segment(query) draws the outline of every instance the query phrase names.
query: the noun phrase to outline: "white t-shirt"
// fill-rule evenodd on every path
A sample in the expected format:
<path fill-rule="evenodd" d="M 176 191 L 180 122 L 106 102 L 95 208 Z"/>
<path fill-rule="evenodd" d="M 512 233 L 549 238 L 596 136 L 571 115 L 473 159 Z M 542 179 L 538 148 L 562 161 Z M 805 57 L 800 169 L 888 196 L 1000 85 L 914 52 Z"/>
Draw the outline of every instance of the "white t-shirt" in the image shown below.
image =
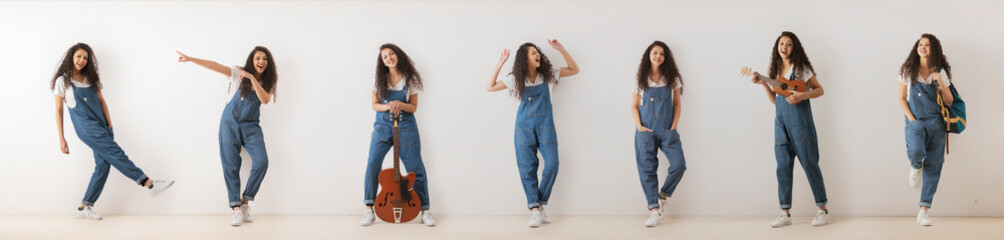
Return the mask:
<path fill-rule="evenodd" d="M 796 78 L 799 78 L 797 79 L 788 79 L 791 80 L 802 80 L 808 83 L 809 79 L 810 79 L 815 76 L 813 72 L 807 68 L 802 70 L 804 71 L 800 74 L 796 74 Z M 784 72 L 781 76 L 787 79 L 790 77 L 794 69 L 794 64 L 793 64 Z M 817 81 L 818 83 L 818 78 Z"/>
<path fill-rule="evenodd" d="M 907 87 L 907 93 L 908 101 L 910 100 L 911 94 L 909 94 L 911 89 L 911 82 L 907 80 L 901 75 L 899 75 L 897 81 L 900 83 L 904 83 Z M 918 76 L 918 83 L 925 84 L 930 84 L 934 83 L 933 74 L 931 74 L 925 79 L 921 79 L 919 75 Z M 939 72 L 939 73 L 942 77 L 942 79 L 944 79 L 948 81 L 948 85 L 952 83 L 952 81 L 945 72 L 943 68 Z"/>
<path fill-rule="evenodd" d="M 667 86 L 667 85 L 666 81 L 663 81 L 655 82 L 650 79 L 646 82 L 648 82 L 648 86 L 649 88 L 658 87 L 663 87 Z M 639 95 L 639 96 L 643 96 L 644 94 L 640 88 L 636 87 L 635 87 L 633 91 L 633 93 Z M 676 86 L 672 89 L 670 90 L 674 91 L 678 89 L 682 89 L 682 85 L 677 82 Z M 643 105 L 644 103 L 643 99 L 640 99 L 640 104 L 639 106 Z"/>
<path fill-rule="evenodd" d="M 65 86 L 64 79 L 67 76 L 61 76 L 55 80 L 55 88 L 52 90 L 55 95 L 63 97 L 63 101 L 65 105 L 69 108 L 75 108 L 76 105 L 74 93 L 68 86 Z M 84 82 L 79 82 L 72 80 L 70 81 L 73 86 L 80 88 L 87 88 L 92 86 L 86 82 L 86 76 Z"/>
<path fill-rule="evenodd" d="M 408 78 L 403 78 L 395 85 L 391 86 L 388 80 L 388 84 L 387 89 L 393 91 L 403 91 L 407 83 Z M 409 87 L 408 92 L 407 91 L 405 102 L 411 101 L 410 100 L 410 95 L 417 94 L 421 92 L 421 90 L 417 88 L 413 87 Z M 374 87 L 373 91 L 375 92 L 376 90 Z"/>
<path fill-rule="evenodd" d="M 231 73 L 229 79 L 228 78 L 229 84 L 228 89 L 224 101 L 225 103 L 229 103 L 233 96 L 239 92 L 240 90 L 242 80 L 240 77 L 240 73 L 242 70 L 242 68 L 238 66 L 233 66 L 231 69 Z"/>
<path fill-rule="evenodd" d="M 515 91 L 515 75 L 508 74 L 506 77 L 500 80 L 506 87 L 510 92 Z M 536 77 L 536 81 L 532 82 L 528 81 L 529 80 L 525 81 L 525 87 L 531 87 L 541 85 L 544 81 L 544 77 L 546 73 L 538 72 Z M 560 76 L 560 68 L 552 68 L 551 71 L 553 75 L 553 81 L 549 82 L 548 88 L 550 92 L 553 92 L 553 88 Z"/>

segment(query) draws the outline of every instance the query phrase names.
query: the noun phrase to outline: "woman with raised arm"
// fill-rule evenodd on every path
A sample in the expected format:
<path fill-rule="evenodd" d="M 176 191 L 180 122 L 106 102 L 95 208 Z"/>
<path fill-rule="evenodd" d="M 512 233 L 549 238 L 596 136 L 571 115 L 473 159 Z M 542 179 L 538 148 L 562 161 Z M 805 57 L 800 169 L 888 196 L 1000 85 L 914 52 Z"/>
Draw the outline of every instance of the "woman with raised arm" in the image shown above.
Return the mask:
<path fill-rule="evenodd" d="M 227 76 L 229 82 L 226 104 L 220 122 L 219 138 L 220 154 L 227 191 L 229 206 L 234 212 L 233 218 L 230 225 L 235 227 L 253 221 L 248 203 L 254 200 L 268 167 L 268 159 L 262 130 L 259 122 L 260 108 L 262 104 L 268 104 L 275 95 L 277 78 L 275 61 L 270 51 L 265 47 L 257 46 L 249 53 L 244 66 L 237 66 L 229 67 L 210 60 L 206 60 L 188 56 L 179 52 L 178 62 L 192 62 L 203 67 Z M 252 159 L 252 167 L 243 194 L 239 194 L 240 188 L 241 147 L 247 150 Z"/>
<path fill-rule="evenodd" d="M 551 219 L 544 211 L 544 207 L 547 203 L 558 172 L 558 153 L 556 132 L 552 113 L 551 90 L 558 82 L 559 78 L 571 76 L 579 72 L 578 66 L 562 45 L 556 40 L 547 40 L 550 46 L 561 53 L 567 65 L 559 69 L 553 68 L 550 62 L 537 46 L 528 42 L 521 45 L 517 50 L 512 69 L 507 78 L 498 82 L 498 76 L 510 53 L 509 49 L 504 50 L 487 85 L 486 90 L 492 92 L 508 89 L 512 95 L 520 100 L 520 105 L 516 114 L 515 134 L 514 141 L 517 163 L 527 201 L 527 207 L 532 211 L 528 227 L 538 227 L 543 223 L 550 223 Z M 542 179 L 538 182 L 537 171 L 539 164 L 537 154 L 538 149 L 545 160 Z"/>

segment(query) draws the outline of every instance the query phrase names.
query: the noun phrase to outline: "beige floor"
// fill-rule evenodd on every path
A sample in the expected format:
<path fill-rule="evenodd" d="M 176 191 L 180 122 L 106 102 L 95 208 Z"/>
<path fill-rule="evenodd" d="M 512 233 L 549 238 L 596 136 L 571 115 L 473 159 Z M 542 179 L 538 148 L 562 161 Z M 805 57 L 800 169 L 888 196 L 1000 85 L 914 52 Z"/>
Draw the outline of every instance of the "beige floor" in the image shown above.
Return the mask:
<path fill-rule="evenodd" d="M 525 224 L 528 218 L 523 216 L 438 216 L 439 226 L 431 228 L 418 224 L 397 225 L 378 223 L 368 227 L 359 227 L 359 216 L 257 216 L 256 222 L 240 227 L 229 227 L 229 216 L 158 216 L 110 215 L 101 221 L 79 220 L 70 215 L 64 216 L 47 215 L 43 216 L 0 216 L 0 239 L 246 239 L 413 239 L 1004 239 L 1004 218 L 933 218 L 935 225 L 931 227 L 920 227 L 909 217 L 847 218 L 834 217 L 829 225 L 822 227 L 809 227 L 810 218 L 794 218 L 794 225 L 778 229 L 768 228 L 769 218 L 699 217 L 682 217 L 668 218 L 657 228 L 642 227 L 645 217 L 619 216 L 610 217 L 590 216 L 553 217 L 554 223 L 535 229 L 526 228 Z"/>

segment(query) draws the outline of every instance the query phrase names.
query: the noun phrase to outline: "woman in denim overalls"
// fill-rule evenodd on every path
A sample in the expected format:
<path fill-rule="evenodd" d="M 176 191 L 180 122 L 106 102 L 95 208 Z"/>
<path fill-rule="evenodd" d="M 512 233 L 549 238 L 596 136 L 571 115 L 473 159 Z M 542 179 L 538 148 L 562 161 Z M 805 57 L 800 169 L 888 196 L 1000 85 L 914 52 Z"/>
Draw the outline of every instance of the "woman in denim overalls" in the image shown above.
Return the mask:
<path fill-rule="evenodd" d="M 768 84 L 753 77 L 752 82 L 763 86 L 770 102 L 775 105 L 776 114 L 775 119 L 775 155 L 777 163 L 778 198 L 782 214 L 772 222 L 771 227 L 777 228 L 792 224 L 790 216 L 794 160 L 797 157 L 802 166 L 810 185 L 818 211 L 812 222 L 812 226 L 821 226 L 828 223 L 829 215 L 826 207 L 827 201 L 823 179 L 818 163 L 819 159 L 818 143 L 809 99 L 816 98 L 824 94 L 823 89 L 817 79 L 811 64 L 800 42 L 794 33 L 785 31 L 776 39 L 772 54 L 768 78 L 777 79 L 780 75 L 790 80 L 804 80 L 809 88 L 808 92 L 794 92 L 789 98 L 775 92 Z"/>
<path fill-rule="evenodd" d="M 632 113 L 637 130 L 635 134 L 635 143 L 636 161 L 640 179 L 650 213 L 650 218 L 645 222 L 645 227 L 653 227 L 661 223 L 663 206 L 667 198 L 672 196 L 686 169 L 686 165 L 679 133 L 677 129 L 681 108 L 682 79 L 670 49 L 664 42 L 655 41 L 645 50 L 637 75 L 637 90 L 632 96 Z M 657 155 L 659 148 L 663 151 L 670 163 L 668 174 L 660 190 L 658 179 L 658 168 L 659 162 Z"/>
<path fill-rule="evenodd" d="M 558 170 L 558 162 L 557 139 L 552 112 L 550 84 L 555 84 L 559 77 L 573 76 L 579 71 L 576 63 L 557 40 L 548 40 L 548 43 L 562 54 L 568 66 L 558 70 L 552 69 L 551 64 L 536 45 L 529 43 L 522 44 L 517 51 L 509 81 L 497 81 L 498 75 L 509 56 L 509 49 L 503 51 L 486 89 L 491 92 L 509 89 L 521 101 L 516 118 L 514 142 L 518 168 L 527 201 L 527 207 L 532 211 L 528 227 L 538 227 L 543 223 L 551 223 L 550 219 L 543 210 L 543 206 L 547 204 Z M 542 179 L 538 183 L 537 174 L 539 163 L 537 155 L 538 149 L 545 161 Z"/>
<path fill-rule="evenodd" d="M 375 85 L 372 95 L 372 107 L 376 113 L 364 183 L 364 203 L 367 207 L 360 225 L 369 227 L 375 220 L 375 214 L 373 208 L 377 195 L 378 176 L 387 153 L 393 146 L 393 115 L 400 115 L 399 130 L 400 159 L 404 164 L 407 172 L 414 172 L 416 177 L 413 187 L 419 197 L 422 218 L 421 223 L 432 228 L 436 223 L 429 211 L 430 205 L 426 170 L 421 155 L 421 147 L 418 128 L 414 114 L 418 105 L 418 92 L 423 88 L 422 79 L 407 54 L 396 45 L 388 43 L 381 46 L 377 66 Z"/>
<path fill-rule="evenodd" d="M 198 65 L 228 76 L 230 83 L 225 107 L 220 122 L 219 139 L 220 155 L 228 197 L 228 206 L 235 211 L 230 225 L 235 227 L 253 221 L 248 203 L 254 200 L 268 167 L 268 158 L 265 146 L 263 134 L 259 121 L 261 105 L 269 103 L 275 93 L 277 77 L 275 62 L 270 51 L 266 47 L 258 46 L 251 51 L 243 67 L 228 67 L 213 61 L 190 57 L 179 52 L 179 62 L 192 62 Z M 252 159 L 252 167 L 244 192 L 240 195 L 240 175 L 241 159 L 240 154 L 241 146 L 247 151 Z"/>
<path fill-rule="evenodd" d="M 933 34 L 923 34 L 920 39 L 916 41 L 907 59 L 900 69 L 899 104 L 905 116 L 906 125 L 905 129 L 907 153 L 911 168 L 909 176 L 909 184 L 915 188 L 922 180 L 921 198 L 919 204 L 920 210 L 915 221 L 924 226 L 930 226 L 931 222 L 928 217 L 928 211 L 930 207 L 939 182 L 945 154 L 947 131 L 938 100 L 940 94 L 944 105 L 951 105 L 954 99 L 949 87 L 951 80 L 951 67 L 942 51 L 940 42 Z"/>
<path fill-rule="evenodd" d="M 87 44 L 78 43 L 67 50 L 61 63 L 51 82 L 50 87 L 55 95 L 57 128 L 60 142 L 60 149 L 62 153 L 69 154 L 69 148 L 64 136 L 63 125 L 63 109 L 64 103 L 69 110 L 74 129 L 80 140 L 92 150 L 95 162 L 94 171 L 83 199 L 76 213 L 77 218 L 97 220 L 101 220 L 102 216 L 94 211 L 92 207 L 101 194 L 109 173 L 110 168 L 114 167 L 124 175 L 138 184 L 151 190 L 151 196 L 155 196 L 172 186 L 175 181 L 169 180 L 155 180 L 150 178 L 128 158 L 115 140 L 109 111 L 101 90 L 102 86 L 98 72 L 97 63 L 92 50 Z"/>

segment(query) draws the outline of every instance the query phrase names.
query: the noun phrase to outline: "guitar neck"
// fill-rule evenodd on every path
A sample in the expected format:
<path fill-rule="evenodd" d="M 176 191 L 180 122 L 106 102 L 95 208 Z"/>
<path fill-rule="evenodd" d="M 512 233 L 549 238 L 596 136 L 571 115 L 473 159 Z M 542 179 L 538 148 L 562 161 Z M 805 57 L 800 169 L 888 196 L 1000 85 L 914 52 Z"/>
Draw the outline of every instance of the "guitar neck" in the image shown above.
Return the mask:
<path fill-rule="evenodd" d="M 766 76 L 761 74 L 757 74 L 756 76 L 758 80 L 760 80 L 766 82 L 770 85 L 773 86 L 777 86 L 780 84 L 776 79 L 770 78 Z"/>
<path fill-rule="evenodd" d="M 394 120 L 393 137 L 393 165 L 394 177 L 395 181 L 400 181 L 401 178 L 399 168 L 399 140 L 398 121 Z"/>

